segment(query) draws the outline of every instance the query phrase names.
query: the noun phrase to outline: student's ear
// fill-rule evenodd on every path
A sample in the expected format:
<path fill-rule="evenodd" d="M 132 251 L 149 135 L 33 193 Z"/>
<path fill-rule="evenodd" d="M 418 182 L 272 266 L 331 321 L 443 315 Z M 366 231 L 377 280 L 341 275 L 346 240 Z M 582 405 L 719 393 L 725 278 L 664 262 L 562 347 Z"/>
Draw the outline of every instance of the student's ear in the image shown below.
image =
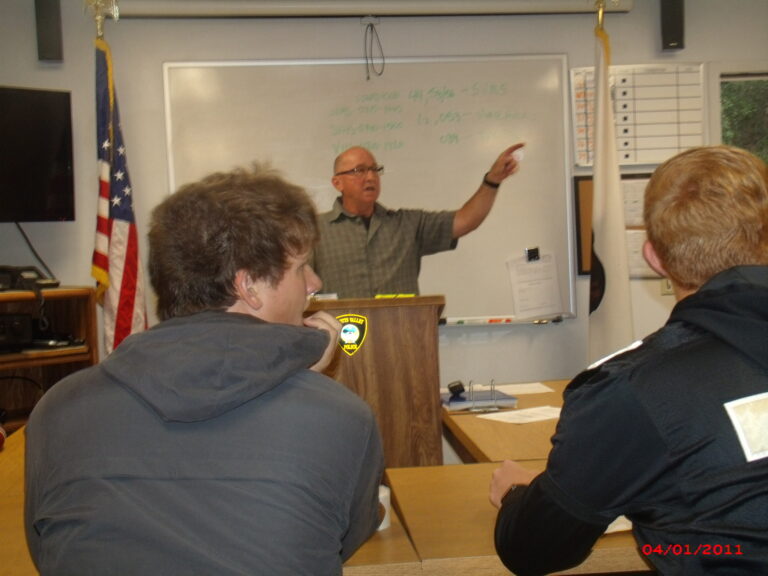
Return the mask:
<path fill-rule="evenodd" d="M 643 245 L 643 257 L 651 268 L 653 270 L 658 274 L 666 278 L 668 275 L 657 254 L 650 241 L 646 240 Z"/>
<path fill-rule="evenodd" d="M 262 302 L 259 297 L 258 290 L 249 273 L 245 270 L 240 269 L 236 274 L 235 281 L 235 289 L 238 299 L 254 310 L 258 310 L 262 306 Z"/>

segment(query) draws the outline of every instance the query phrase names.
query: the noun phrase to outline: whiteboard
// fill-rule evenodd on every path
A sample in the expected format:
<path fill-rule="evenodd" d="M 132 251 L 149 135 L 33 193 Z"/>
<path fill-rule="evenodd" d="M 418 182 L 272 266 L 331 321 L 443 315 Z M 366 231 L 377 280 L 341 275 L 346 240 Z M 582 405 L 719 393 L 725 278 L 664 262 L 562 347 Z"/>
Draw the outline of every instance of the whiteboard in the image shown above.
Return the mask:
<path fill-rule="evenodd" d="M 386 59 L 382 75 L 366 75 L 365 60 L 332 60 L 201 62 L 165 63 L 164 70 L 170 190 L 214 172 L 265 160 L 307 190 L 321 212 L 329 209 L 337 193 L 330 183 L 334 158 L 352 144 L 368 147 L 385 168 L 380 203 L 390 208 L 457 209 L 472 195 L 499 153 L 514 142 L 525 141 L 525 156 L 519 172 L 503 183 L 491 214 L 479 229 L 461 239 L 456 250 L 423 258 L 420 279 L 420 294 L 445 294 L 447 318 L 481 321 L 491 317 L 514 318 L 513 288 L 506 262 L 523 255 L 525 248 L 536 247 L 555 258 L 564 316 L 574 315 L 575 302 L 567 73 L 565 55 Z"/>

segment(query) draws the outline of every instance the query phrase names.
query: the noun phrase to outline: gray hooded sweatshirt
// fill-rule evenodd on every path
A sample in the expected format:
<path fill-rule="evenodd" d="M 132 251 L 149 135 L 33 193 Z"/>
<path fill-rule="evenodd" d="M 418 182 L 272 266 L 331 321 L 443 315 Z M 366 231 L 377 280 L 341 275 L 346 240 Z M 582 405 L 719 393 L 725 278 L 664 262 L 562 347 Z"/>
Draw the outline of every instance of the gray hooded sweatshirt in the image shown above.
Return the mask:
<path fill-rule="evenodd" d="M 310 328 L 265 323 L 245 315 L 212 311 L 166 321 L 143 333 L 129 337 L 99 365 L 77 372 L 53 386 L 36 406 L 27 427 L 25 527 L 32 557 L 42 576 L 173 575 L 341 574 L 342 563 L 375 531 L 378 519 L 378 488 L 383 468 L 381 440 L 372 411 L 361 399 L 339 383 L 307 369 L 321 358 L 328 335 Z"/>

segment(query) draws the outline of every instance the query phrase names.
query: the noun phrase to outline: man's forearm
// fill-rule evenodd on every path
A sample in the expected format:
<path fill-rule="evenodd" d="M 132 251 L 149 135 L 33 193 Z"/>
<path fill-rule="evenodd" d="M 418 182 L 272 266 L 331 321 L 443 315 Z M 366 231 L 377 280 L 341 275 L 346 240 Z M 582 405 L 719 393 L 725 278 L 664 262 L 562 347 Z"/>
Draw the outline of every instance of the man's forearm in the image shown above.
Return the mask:
<path fill-rule="evenodd" d="M 516 488 L 505 496 L 497 518 L 495 533 L 495 544 L 497 553 L 505 566 L 519 576 L 535 576 L 566 569 L 582 563 L 590 553 L 595 542 L 602 534 L 606 527 L 583 522 L 570 514 L 545 495 L 538 482 L 534 481 L 530 486 Z"/>
<path fill-rule="evenodd" d="M 453 228 L 453 238 L 457 239 L 465 235 L 479 227 L 491 211 L 497 195 L 498 190 L 491 187 L 483 183 L 472 196 L 456 213 L 454 217 Z"/>

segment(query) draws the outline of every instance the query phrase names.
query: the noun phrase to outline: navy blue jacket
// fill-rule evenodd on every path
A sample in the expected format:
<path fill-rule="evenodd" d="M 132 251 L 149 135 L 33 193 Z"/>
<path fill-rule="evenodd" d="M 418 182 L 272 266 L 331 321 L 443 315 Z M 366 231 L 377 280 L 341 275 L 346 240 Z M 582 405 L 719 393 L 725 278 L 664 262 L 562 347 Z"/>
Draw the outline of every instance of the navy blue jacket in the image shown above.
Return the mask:
<path fill-rule="evenodd" d="M 618 515 L 627 515 L 641 550 L 662 575 L 766 574 L 768 570 L 768 301 L 768 267 L 746 266 L 725 271 L 675 306 L 666 325 L 637 347 L 577 376 L 565 390 L 564 404 L 545 471 L 526 488 L 510 491 L 504 499 L 496 524 L 496 548 L 504 564 L 520 576 L 543 574 L 577 565 L 587 557 L 595 541 Z"/>

